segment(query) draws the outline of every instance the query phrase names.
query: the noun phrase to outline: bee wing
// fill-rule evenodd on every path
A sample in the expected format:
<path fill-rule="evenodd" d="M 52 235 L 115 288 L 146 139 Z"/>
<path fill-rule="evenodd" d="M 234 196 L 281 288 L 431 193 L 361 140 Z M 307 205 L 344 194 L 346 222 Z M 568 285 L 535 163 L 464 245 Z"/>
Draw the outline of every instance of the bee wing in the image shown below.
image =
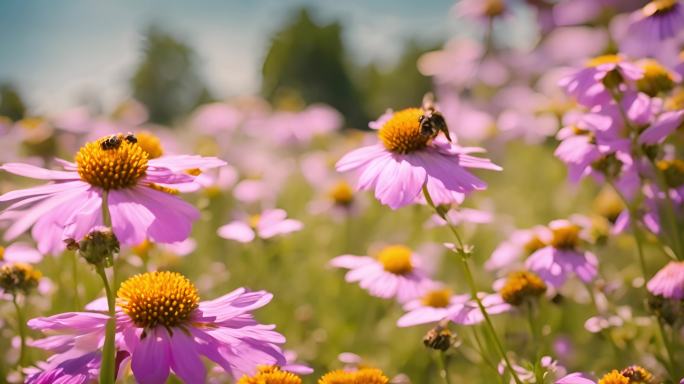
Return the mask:
<path fill-rule="evenodd" d="M 431 92 L 427 92 L 424 96 L 422 102 L 422 108 L 425 110 L 432 110 L 435 108 L 434 105 L 434 94 Z"/>

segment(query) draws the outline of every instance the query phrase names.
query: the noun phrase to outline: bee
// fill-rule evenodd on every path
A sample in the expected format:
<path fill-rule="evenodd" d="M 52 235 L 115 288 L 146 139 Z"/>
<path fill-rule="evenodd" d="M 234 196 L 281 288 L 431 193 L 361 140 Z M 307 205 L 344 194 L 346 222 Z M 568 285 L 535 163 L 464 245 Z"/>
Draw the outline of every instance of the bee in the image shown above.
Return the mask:
<path fill-rule="evenodd" d="M 122 140 L 120 135 L 111 135 L 104 139 L 100 144 L 101 149 L 104 150 L 112 150 L 117 149 L 119 148 L 121 144 L 121 140 Z"/>
<path fill-rule="evenodd" d="M 424 96 L 422 105 L 423 113 L 418 119 L 420 126 L 422 135 L 432 138 L 436 137 L 440 132 L 444 133 L 448 141 L 451 142 L 449 131 L 444 117 L 436 108 L 434 104 L 434 96 L 432 93 L 428 93 Z"/>
<path fill-rule="evenodd" d="M 138 141 L 137 137 L 131 132 L 128 132 L 124 138 L 128 143 L 133 144 L 137 143 Z"/>

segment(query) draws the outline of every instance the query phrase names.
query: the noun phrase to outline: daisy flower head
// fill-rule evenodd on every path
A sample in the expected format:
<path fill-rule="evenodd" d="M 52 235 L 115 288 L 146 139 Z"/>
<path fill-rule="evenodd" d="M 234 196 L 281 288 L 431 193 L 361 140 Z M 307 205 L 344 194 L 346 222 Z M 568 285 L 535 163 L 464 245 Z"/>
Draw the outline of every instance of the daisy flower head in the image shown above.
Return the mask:
<path fill-rule="evenodd" d="M 302 379 L 293 373 L 281 370 L 276 366 L 265 366 L 263 367 L 259 367 L 259 371 L 255 375 L 251 376 L 245 375 L 238 380 L 236 384 L 302 384 Z"/>
<path fill-rule="evenodd" d="M 499 244 L 485 264 L 486 270 L 496 270 L 509 271 L 517 267 L 522 259 L 545 247 L 547 243 L 551 240 L 552 234 L 550 230 L 543 226 L 537 226 L 530 229 L 516 230 L 511 233 L 508 239 Z"/>
<path fill-rule="evenodd" d="M 360 190 L 374 190 L 376 198 L 383 204 L 396 209 L 416 202 L 424 185 L 437 204 L 452 202 L 455 194 L 465 194 L 486 188 L 486 183 L 469 172 L 466 168 L 478 168 L 494 170 L 502 169 L 487 159 L 475 157 L 471 153 L 482 152 L 481 148 L 462 147 L 450 142 L 437 131 L 429 130 L 430 125 L 435 126 L 423 108 L 409 108 L 393 113 L 381 126 L 378 131 L 379 143 L 357 149 L 343 156 L 336 164 L 336 169 L 341 172 L 357 170 L 361 173 L 356 188 Z"/>
<path fill-rule="evenodd" d="M 656 45 L 661 42 L 677 36 L 684 28 L 684 7 L 680 0 L 652 0 L 631 15 L 630 24 L 628 28 L 628 37 L 636 39 L 643 44 L 652 45 Z"/>
<path fill-rule="evenodd" d="M 241 220 L 235 220 L 223 226 L 218 229 L 218 235 L 224 238 L 244 243 L 252 242 L 255 238 L 267 239 L 299 231 L 304 227 L 301 221 L 287 218 L 287 213 L 281 209 L 270 209 L 264 211 L 260 214 L 253 215 Z"/>
<path fill-rule="evenodd" d="M 592 107 L 598 105 L 606 104 L 612 100 L 611 90 L 627 83 L 633 83 L 643 77 L 643 70 L 627 60 L 621 55 L 604 55 L 593 58 L 586 63 L 584 67 L 573 72 L 560 80 L 559 84 L 569 96 L 571 96 L 579 103 L 587 107 Z"/>
<path fill-rule="evenodd" d="M 380 369 L 372 368 L 363 368 L 356 370 L 335 370 L 327 373 L 319 379 L 318 384 L 389 384 L 389 379 Z"/>
<path fill-rule="evenodd" d="M 332 267 L 347 269 L 346 282 L 358 282 L 360 286 L 374 296 L 386 299 L 395 299 L 401 303 L 405 303 L 422 295 L 435 283 L 427 277 L 427 273 L 421 264 L 420 256 L 415 253 L 408 247 L 404 245 L 390 245 L 379 250 L 375 257 L 367 256 L 343 255 L 333 258 L 329 263 Z"/>
<path fill-rule="evenodd" d="M 286 364 L 285 356 L 278 345 L 284 343 L 284 337 L 275 331 L 273 325 L 259 324 L 250 312 L 266 305 L 274 296 L 264 291 L 251 292 L 241 288 L 213 300 L 201 302 L 196 287 L 183 275 L 173 272 L 150 272 L 134 276 L 123 282 L 117 293 L 116 327 L 118 352 L 121 356 L 121 365 L 129 363 L 136 381 L 145 384 L 165 383 L 171 371 L 186 383 L 205 383 L 207 372 L 202 357 L 214 362 L 234 378 L 257 374 L 259 366 L 280 366 Z M 104 314 L 88 312 L 76 312 L 35 319 L 28 322 L 31 328 L 48 332 L 51 336 L 34 342 L 33 346 L 55 352 L 44 367 L 32 377 L 59 377 L 65 366 L 73 366 L 76 360 L 90 359 L 99 366 L 99 350 L 104 342 L 104 330 L 108 317 Z M 87 365 L 75 370 L 85 376 Z"/>
<path fill-rule="evenodd" d="M 457 309 L 469 301 L 471 295 L 454 295 L 452 291 L 446 288 L 435 286 L 420 297 L 407 302 L 404 306 L 406 313 L 398 319 L 397 326 L 401 327 L 405 327 L 429 323 L 436 323 L 447 317 Z"/>
<path fill-rule="evenodd" d="M 32 188 L 12 191 L 0 196 L 0 203 L 9 203 L 8 207 L 0 214 L 0 221 L 13 221 L 5 233 L 5 240 L 14 239 L 32 227 L 31 233 L 41 253 L 56 253 L 64 249 L 64 240 L 69 239 L 81 240 L 94 227 L 105 225 L 105 216 L 109 216 L 114 233 L 122 244 L 135 245 L 147 239 L 161 243 L 184 241 L 189 235 L 192 223 L 199 218 L 199 211 L 176 196 L 181 188 L 193 183 L 195 178 L 188 170 L 220 167 L 226 163 L 218 159 L 195 156 L 162 156 L 152 160 L 133 134 L 118 134 L 105 137 L 85 144 L 76 154 L 74 162 L 58 160 L 64 170 L 51 170 L 20 163 L 7 163 L 0 166 L 2 170 L 22 176 L 51 181 L 47 184 Z"/>
<path fill-rule="evenodd" d="M 647 288 L 651 294 L 664 297 L 668 299 L 679 300 L 684 300 L 684 261 L 671 261 L 666 266 L 656 273 L 647 284 Z"/>
<path fill-rule="evenodd" d="M 574 273 L 585 283 L 591 282 L 597 276 L 598 261 L 594 253 L 580 249 L 580 235 L 582 228 L 578 225 L 567 220 L 555 220 L 548 225 L 552 235 L 550 242 L 530 255 L 525 263 L 526 268 L 540 277 L 547 284 L 555 288 L 562 286 L 570 275 Z"/>

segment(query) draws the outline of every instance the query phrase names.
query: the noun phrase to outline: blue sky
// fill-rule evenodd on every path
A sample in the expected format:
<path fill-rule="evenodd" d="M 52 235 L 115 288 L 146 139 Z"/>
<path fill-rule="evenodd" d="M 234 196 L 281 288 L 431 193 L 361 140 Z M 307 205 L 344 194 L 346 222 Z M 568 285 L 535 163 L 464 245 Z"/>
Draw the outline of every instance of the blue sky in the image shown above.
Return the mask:
<path fill-rule="evenodd" d="M 259 85 L 259 70 L 271 34 L 280 27 L 293 10 L 307 4 L 319 21 L 341 20 L 345 27 L 345 40 L 356 61 L 363 63 L 371 61 L 390 63 L 400 52 L 403 42 L 410 38 L 434 42 L 447 38 L 460 29 L 457 21 L 448 15 L 453 0 L 431 0 L 411 1 L 389 0 L 257 0 L 248 1 L 224 0 L 183 1 L 175 0 L 116 1 L 87 0 L 2 0 L 0 6 L 0 80 L 16 83 L 37 113 L 53 112 L 76 104 L 86 93 L 95 94 L 108 105 L 126 95 L 127 81 L 138 59 L 142 31 L 153 22 L 190 43 L 197 51 L 204 75 L 214 92 L 221 96 L 257 92 Z"/>

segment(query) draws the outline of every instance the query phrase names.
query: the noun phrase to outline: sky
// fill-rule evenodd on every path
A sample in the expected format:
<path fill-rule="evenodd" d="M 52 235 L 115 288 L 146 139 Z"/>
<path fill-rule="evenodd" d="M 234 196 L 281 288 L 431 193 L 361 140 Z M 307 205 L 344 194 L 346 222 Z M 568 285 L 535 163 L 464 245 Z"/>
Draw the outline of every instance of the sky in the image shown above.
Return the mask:
<path fill-rule="evenodd" d="M 128 81 L 137 64 L 142 43 L 142 32 L 151 24 L 157 25 L 190 44 L 197 52 L 202 73 L 213 92 L 221 97 L 258 92 L 260 84 L 260 68 L 269 44 L 269 39 L 300 6 L 309 6 L 317 21 L 325 23 L 338 20 L 343 24 L 345 44 L 357 63 L 376 62 L 387 65 L 398 56 L 405 42 L 410 39 L 433 43 L 445 40 L 461 29 L 456 20 L 448 15 L 454 0 L 423 0 L 419 1 L 387 0 L 152 0 L 30 0 L 1 0 L 0 8 L 0 82 L 11 82 L 17 86 L 35 113 L 50 113 L 74 106 L 89 95 L 95 95 L 108 107 L 127 95 Z"/>

